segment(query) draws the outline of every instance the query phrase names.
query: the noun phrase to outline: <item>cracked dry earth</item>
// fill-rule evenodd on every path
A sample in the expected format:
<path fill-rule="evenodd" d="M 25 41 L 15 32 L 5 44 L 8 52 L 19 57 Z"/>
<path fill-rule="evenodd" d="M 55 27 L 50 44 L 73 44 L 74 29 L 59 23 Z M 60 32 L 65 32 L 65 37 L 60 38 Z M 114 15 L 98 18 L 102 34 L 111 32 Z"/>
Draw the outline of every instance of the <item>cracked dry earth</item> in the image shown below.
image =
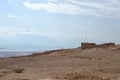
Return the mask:
<path fill-rule="evenodd" d="M 58 50 L 53 51 L 49 51 L 39 54 L 34 54 L 27 56 L 16 57 L 6 58 L 0 59 L 0 80 L 120 80 L 120 46 L 116 46 L 114 47 L 110 47 L 105 49 L 99 48 L 95 48 L 82 50 L 81 48 L 70 49 Z"/>

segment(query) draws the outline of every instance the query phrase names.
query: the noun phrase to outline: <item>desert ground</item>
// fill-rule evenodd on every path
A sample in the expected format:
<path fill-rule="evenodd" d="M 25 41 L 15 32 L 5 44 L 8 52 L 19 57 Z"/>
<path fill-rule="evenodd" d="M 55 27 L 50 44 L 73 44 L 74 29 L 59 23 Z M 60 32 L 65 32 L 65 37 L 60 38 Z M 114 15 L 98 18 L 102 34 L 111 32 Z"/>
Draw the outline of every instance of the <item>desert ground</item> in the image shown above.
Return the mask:
<path fill-rule="evenodd" d="M 68 49 L 55 50 L 42 52 L 43 53 L 35 53 L 31 55 L 14 57 L 5 58 L 1 58 L 0 61 L 0 80 L 120 80 L 120 46 L 118 45 L 114 46 L 105 48 L 96 48 L 84 49 L 84 50 L 80 48 Z"/>

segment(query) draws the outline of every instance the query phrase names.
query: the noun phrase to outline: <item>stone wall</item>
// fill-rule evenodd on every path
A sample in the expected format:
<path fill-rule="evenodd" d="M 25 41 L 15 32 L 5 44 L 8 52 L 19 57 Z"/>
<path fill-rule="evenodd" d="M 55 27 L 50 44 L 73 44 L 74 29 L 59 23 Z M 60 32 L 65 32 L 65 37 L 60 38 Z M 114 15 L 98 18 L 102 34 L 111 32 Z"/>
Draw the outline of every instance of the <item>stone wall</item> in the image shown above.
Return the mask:
<path fill-rule="evenodd" d="M 81 43 L 81 48 L 83 49 L 87 49 L 96 47 L 96 44 L 94 43 Z"/>
<path fill-rule="evenodd" d="M 94 43 L 81 43 L 81 48 L 83 49 L 96 48 L 107 48 L 113 46 L 115 46 L 115 43 L 106 43 L 98 45 L 97 45 Z"/>
<path fill-rule="evenodd" d="M 115 46 L 115 43 L 103 43 L 105 44 L 96 45 L 100 48 L 107 48 L 113 46 Z"/>

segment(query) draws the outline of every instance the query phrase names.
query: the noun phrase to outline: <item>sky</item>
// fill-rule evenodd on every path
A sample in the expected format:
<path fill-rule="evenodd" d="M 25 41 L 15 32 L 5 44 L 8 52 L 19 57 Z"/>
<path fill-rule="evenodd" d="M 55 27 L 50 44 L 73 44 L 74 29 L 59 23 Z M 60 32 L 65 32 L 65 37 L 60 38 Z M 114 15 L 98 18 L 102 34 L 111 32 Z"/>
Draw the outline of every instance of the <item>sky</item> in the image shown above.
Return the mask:
<path fill-rule="evenodd" d="M 117 44 L 120 44 L 120 36 L 119 38 L 120 30 L 120 0 L 1 0 L 0 3 L 0 48 L 13 49 L 33 49 L 46 50 L 51 49 L 70 48 L 79 47 L 81 42 L 93 42 L 97 43 L 114 42 Z"/>

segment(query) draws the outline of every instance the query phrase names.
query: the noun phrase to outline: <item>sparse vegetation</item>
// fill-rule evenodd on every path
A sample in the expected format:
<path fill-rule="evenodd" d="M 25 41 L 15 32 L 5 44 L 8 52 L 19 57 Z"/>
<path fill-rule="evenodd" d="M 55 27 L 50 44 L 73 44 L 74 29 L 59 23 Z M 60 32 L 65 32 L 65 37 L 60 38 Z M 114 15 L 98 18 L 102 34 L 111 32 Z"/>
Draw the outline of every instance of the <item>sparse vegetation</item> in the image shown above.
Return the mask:
<path fill-rule="evenodd" d="M 17 68 L 12 70 L 14 71 L 12 72 L 17 73 L 21 73 L 26 69 L 21 68 Z"/>

